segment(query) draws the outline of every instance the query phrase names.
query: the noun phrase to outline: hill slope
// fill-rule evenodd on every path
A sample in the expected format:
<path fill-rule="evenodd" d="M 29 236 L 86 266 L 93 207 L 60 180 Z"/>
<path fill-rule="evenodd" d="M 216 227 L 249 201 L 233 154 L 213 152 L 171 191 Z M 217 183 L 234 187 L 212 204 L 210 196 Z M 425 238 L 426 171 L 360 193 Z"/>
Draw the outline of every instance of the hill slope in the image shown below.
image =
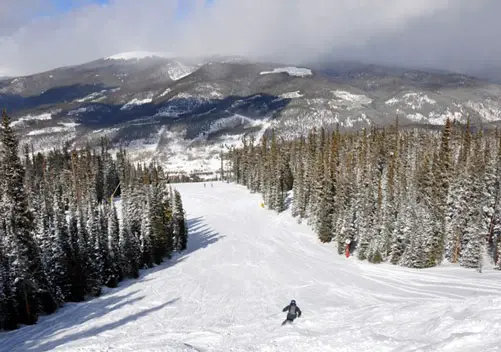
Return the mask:
<path fill-rule="evenodd" d="M 64 142 L 77 146 L 98 144 L 102 136 L 108 137 L 116 148 L 120 145 L 131 148 L 130 157 L 143 162 L 153 159 L 165 164 L 169 170 L 213 170 L 219 167 L 217 156 L 222 149 L 239 144 L 243 134 L 261 135 L 273 128 L 286 138 L 295 137 L 319 126 L 355 129 L 377 125 L 393 124 L 398 114 L 400 125 L 443 125 L 447 117 L 464 122 L 469 115 L 473 123 L 487 127 L 501 123 L 501 86 L 464 75 L 442 72 L 432 72 L 347 63 L 338 63 L 321 67 L 295 67 L 279 63 L 256 62 L 234 57 L 214 57 L 196 60 L 168 57 L 155 53 L 133 52 L 115 55 L 77 66 L 65 67 L 34 75 L 0 80 L 0 108 L 7 108 L 15 122 L 15 127 L 26 143 L 33 144 L 35 150 L 46 150 Z"/>
<path fill-rule="evenodd" d="M 260 196 L 250 194 L 242 187 L 215 182 L 213 189 L 196 183 L 176 186 L 182 192 L 190 228 L 189 248 L 186 253 L 157 268 L 143 272 L 139 280 L 125 282 L 102 296 L 85 303 L 67 305 L 54 315 L 42 318 L 38 324 L 8 333 L 0 333 L 0 346 L 7 351 L 270 351 L 415 351 L 419 350 L 450 351 L 495 350 L 500 342 L 496 327 L 501 326 L 501 306 L 499 272 L 486 269 L 483 274 L 453 267 L 443 267 L 420 271 L 385 265 L 373 265 L 338 256 L 330 245 L 319 245 L 315 236 L 305 225 L 298 225 L 287 212 L 279 215 L 259 207 Z M 281 327 L 280 323 L 286 315 L 280 311 L 294 297 L 304 314 L 293 325 Z"/>

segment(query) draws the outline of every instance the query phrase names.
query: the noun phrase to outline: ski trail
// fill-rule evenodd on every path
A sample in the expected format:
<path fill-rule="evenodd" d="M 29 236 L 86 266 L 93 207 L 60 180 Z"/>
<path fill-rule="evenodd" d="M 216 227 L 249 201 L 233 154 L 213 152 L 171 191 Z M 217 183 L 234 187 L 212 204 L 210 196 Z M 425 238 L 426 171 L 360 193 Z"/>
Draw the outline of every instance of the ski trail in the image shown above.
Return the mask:
<path fill-rule="evenodd" d="M 202 183 L 174 185 L 182 194 L 189 226 L 188 249 L 162 265 L 142 272 L 140 279 L 123 282 L 115 289 L 106 289 L 102 296 L 80 304 L 68 304 L 55 314 L 41 318 L 38 324 L 0 335 L 1 351 L 211 351 L 323 351 L 446 351 L 497 350 L 499 343 L 497 328 L 501 326 L 500 272 L 487 270 L 483 273 L 450 266 L 421 270 L 398 267 L 386 264 L 375 265 L 338 255 L 334 244 L 321 244 L 308 226 L 296 222 L 288 212 L 278 214 L 260 207 L 261 197 L 240 186 L 214 182 L 214 188 L 204 188 Z M 295 298 L 303 313 L 292 325 L 279 326 L 286 316 L 281 309 Z"/>

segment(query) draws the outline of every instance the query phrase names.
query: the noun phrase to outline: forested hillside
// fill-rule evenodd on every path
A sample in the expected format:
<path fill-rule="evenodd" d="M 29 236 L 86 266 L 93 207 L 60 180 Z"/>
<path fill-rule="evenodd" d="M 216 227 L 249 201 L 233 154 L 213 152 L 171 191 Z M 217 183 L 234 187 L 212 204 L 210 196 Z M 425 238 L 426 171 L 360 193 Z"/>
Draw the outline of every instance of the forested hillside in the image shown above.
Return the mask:
<path fill-rule="evenodd" d="M 0 329 L 13 329 L 22 324 L 34 324 L 41 314 L 52 313 L 65 302 L 78 302 L 101 293 L 102 286 L 115 287 L 124 278 L 138 278 L 140 269 L 159 264 L 173 253 L 186 248 L 187 232 L 180 192 L 169 187 L 162 169 L 153 163 L 147 166 L 133 165 L 128 161 L 125 151 L 120 151 L 113 159 L 104 140 L 99 151 L 87 149 L 77 151 L 65 149 L 33 154 L 28 147 L 24 148 L 24 157 L 19 157 L 18 141 L 12 130 L 8 115 L 4 112 L 2 116 L 0 155 L 0 292 Z M 120 199 L 120 208 L 115 204 Z"/>
<path fill-rule="evenodd" d="M 468 268 L 481 268 L 484 260 L 491 260 L 500 269 L 501 211 L 500 187 L 501 175 L 501 133 L 497 130 L 475 132 L 469 123 L 463 125 L 447 121 L 441 131 L 422 128 L 400 129 L 397 118 L 396 125 L 387 128 L 364 130 L 359 132 L 343 133 L 321 129 L 311 133 L 305 138 L 289 141 L 277 138 L 275 134 L 256 143 L 252 140 L 245 141 L 244 147 L 230 152 L 235 181 L 263 194 L 267 208 L 284 211 L 287 191 L 293 190 L 292 212 L 299 222 L 305 220 L 314 227 L 321 242 L 335 242 L 340 255 L 348 249 L 360 259 L 376 263 L 384 261 L 409 267 L 422 268 L 439 265 L 444 259 Z"/>

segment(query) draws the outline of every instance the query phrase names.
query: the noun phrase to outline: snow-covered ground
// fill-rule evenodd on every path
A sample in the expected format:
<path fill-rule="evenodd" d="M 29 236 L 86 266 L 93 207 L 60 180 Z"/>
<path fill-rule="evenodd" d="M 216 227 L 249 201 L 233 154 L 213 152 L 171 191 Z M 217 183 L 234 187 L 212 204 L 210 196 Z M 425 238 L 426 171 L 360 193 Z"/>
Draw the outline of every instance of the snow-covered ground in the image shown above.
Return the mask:
<path fill-rule="evenodd" d="M 103 94 L 107 92 L 107 90 L 102 90 L 99 92 L 95 92 L 88 95 L 83 98 L 79 99 L 77 99 L 74 101 L 81 103 L 89 101 L 93 101 L 94 102 L 98 99 L 103 98 Z"/>
<path fill-rule="evenodd" d="M 33 130 L 27 133 L 27 136 L 34 136 L 47 134 L 58 133 L 74 132 L 76 129 L 76 127 L 80 125 L 79 123 L 71 122 L 60 122 L 57 124 L 61 126 L 55 126 L 43 128 L 41 129 Z"/>
<path fill-rule="evenodd" d="M 151 98 L 153 97 L 146 97 L 148 98 L 141 99 L 135 98 L 130 101 L 122 106 L 121 109 L 122 110 L 129 110 L 136 106 L 138 106 L 151 103 L 153 99 Z"/>
<path fill-rule="evenodd" d="M 386 264 L 376 265 L 337 255 L 332 244 L 320 244 L 311 230 L 304 224 L 299 224 L 286 212 L 279 215 L 260 206 L 261 197 L 240 186 L 222 183 L 206 183 L 175 185 L 182 194 L 190 229 L 188 250 L 165 264 L 142 273 L 140 279 L 123 282 L 117 289 L 108 289 L 104 295 L 85 303 L 68 304 L 55 314 L 42 318 L 38 324 L 0 335 L 0 349 L 7 351 L 243 351 L 322 351 L 499 351 L 501 321 L 500 272 L 488 269 L 481 273 L 450 265 L 426 270 L 409 269 Z M 296 299 L 304 314 L 291 325 L 279 326 L 286 315 L 280 311 L 292 299 Z"/>
<path fill-rule="evenodd" d="M 284 93 L 279 96 L 280 98 L 289 99 L 299 98 L 303 97 L 299 90 L 297 91 Z"/>
<path fill-rule="evenodd" d="M 17 125 L 23 125 L 25 121 L 40 120 L 50 120 L 52 119 L 52 115 L 60 111 L 45 113 L 44 113 L 36 115 L 29 114 L 25 116 L 21 117 L 15 121 L 12 122 L 11 125 L 13 127 Z"/>
<path fill-rule="evenodd" d="M 294 76 L 301 77 L 310 76 L 312 75 L 312 71 L 310 69 L 306 68 L 301 68 L 289 66 L 290 67 L 276 68 L 271 71 L 266 71 L 260 72 L 260 75 L 262 75 L 280 73 L 286 73 L 290 76 Z"/>

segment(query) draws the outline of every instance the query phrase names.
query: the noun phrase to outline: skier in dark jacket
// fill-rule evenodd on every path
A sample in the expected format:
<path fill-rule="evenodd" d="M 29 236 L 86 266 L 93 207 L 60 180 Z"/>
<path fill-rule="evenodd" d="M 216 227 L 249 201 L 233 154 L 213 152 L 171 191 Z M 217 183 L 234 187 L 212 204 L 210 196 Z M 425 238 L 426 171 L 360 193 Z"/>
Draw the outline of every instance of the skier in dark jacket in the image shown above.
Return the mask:
<path fill-rule="evenodd" d="M 284 325 L 289 322 L 290 323 L 292 323 L 296 317 L 300 317 L 301 315 L 301 311 L 299 307 L 296 304 L 295 300 L 292 300 L 290 304 L 283 309 L 283 313 L 287 311 L 287 318 L 283 321 L 282 325 Z"/>

